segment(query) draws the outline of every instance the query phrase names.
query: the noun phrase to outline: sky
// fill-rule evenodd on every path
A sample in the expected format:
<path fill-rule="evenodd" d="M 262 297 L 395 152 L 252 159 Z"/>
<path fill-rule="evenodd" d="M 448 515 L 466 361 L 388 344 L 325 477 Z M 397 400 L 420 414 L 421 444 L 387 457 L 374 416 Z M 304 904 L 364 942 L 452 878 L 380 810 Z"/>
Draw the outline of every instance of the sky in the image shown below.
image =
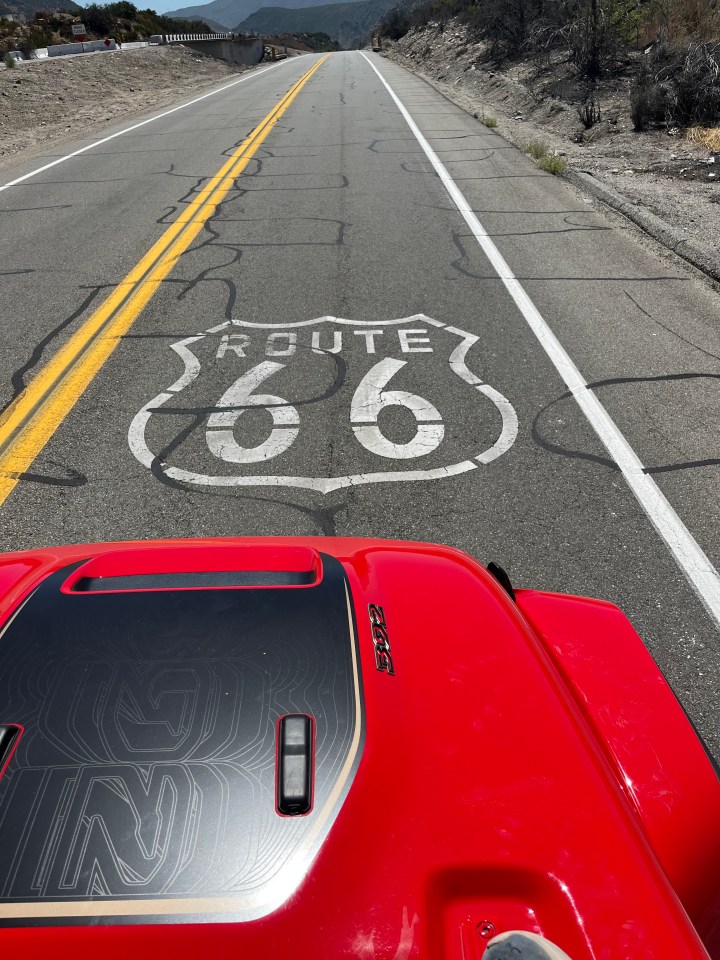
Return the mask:
<path fill-rule="evenodd" d="M 180 9 L 184 7 L 196 5 L 196 0 L 156 0 L 156 3 L 151 0 L 137 0 L 136 4 L 140 9 L 149 7 L 159 13 L 163 13 L 169 10 L 173 10 Z"/>
<path fill-rule="evenodd" d="M 130 0 L 140 9 L 152 9 L 159 13 L 164 13 L 170 10 L 175 10 L 191 6 L 199 5 L 199 0 Z M 85 7 L 93 0 L 75 0 L 79 5 Z M 111 0 L 96 0 L 97 3 L 111 2 Z"/>

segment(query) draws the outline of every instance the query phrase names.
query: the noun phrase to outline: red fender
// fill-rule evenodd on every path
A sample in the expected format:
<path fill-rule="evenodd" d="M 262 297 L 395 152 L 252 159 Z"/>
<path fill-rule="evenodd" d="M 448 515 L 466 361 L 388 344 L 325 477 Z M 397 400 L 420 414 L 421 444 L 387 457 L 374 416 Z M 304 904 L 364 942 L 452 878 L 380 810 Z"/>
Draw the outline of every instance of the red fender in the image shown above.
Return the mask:
<path fill-rule="evenodd" d="M 717 881 L 720 863 L 720 779 L 693 727 L 649 652 L 622 611 L 608 602 L 520 589 L 517 593 L 517 605 L 534 628 L 609 759 L 621 787 L 636 810 L 651 846 L 712 957 L 720 957 L 720 891 Z"/>

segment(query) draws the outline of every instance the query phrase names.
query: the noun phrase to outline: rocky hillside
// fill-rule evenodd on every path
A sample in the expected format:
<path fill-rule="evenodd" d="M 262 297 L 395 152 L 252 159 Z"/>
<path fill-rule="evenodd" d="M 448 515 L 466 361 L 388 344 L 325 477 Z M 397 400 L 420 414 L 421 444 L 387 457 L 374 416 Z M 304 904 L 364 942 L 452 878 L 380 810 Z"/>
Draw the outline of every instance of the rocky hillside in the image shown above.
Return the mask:
<path fill-rule="evenodd" d="M 661 3 L 636 3 L 631 0 L 536 0 L 426 0 L 413 8 L 413 0 L 399 0 L 379 25 L 380 33 L 397 41 L 410 31 L 436 25 L 440 34 L 451 19 L 461 26 L 466 42 L 477 45 L 481 61 L 501 67 L 523 62 L 535 69 L 535 84 L 551 96 L 568 87 L 588 105 L 588 121 L 597 113 L 596 88 L 603 84 L 626 85 L 634 127 L 639 130 L 658 125 L 720 124 L 720 6 L 716 0 L 665 0 Z M 562 85 L 554 89 L 548 79 Z"/>

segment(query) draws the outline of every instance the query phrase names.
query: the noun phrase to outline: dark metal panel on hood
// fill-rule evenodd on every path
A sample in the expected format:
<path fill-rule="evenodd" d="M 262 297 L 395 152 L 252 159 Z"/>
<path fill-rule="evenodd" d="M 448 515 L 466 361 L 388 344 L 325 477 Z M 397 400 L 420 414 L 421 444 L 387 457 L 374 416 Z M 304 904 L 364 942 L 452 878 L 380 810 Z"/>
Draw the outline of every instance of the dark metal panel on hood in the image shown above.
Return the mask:
<path fill-rule="evenodd" d="M 242 920 L 263 917 L 293 894 L 323 842 L 352 783 L 363 746 L 363 703 L 353 616 L 346 575 L 338 560 L 323 554 L 320 582 L 300 588 L 155 590 L 106 593 L 60 591 L 72 567 L 52 574 L 33 592 L 0 638 L 0 715 L 25 726 L 25 734 L 0 787 L 0 924 L 20 924 Z M 307 816 L 280 817 L 275 804 L 276 724 L 279 717 L 300 712 L 313 718 L 315 731 L 314 802 Z"/>

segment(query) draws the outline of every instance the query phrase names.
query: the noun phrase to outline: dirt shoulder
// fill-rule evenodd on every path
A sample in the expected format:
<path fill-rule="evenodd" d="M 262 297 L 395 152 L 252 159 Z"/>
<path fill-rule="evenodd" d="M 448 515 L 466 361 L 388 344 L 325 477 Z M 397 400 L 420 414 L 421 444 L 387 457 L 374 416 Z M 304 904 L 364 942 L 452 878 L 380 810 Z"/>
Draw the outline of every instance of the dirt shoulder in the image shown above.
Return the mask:
<path fill-rule="evenodd" d="M 482 44 L 470 42 L 464 25 L 452 20 L 441 29 L 437 23 L 412 30 L 395 44 L 386 45 L 385 55 L 427 78 L 449 99 L 481 118 L 496 118 L 498 133 L 523 150 L 530 141 L 540 141 L 567 160 L 569 170 L 587 172 L 601 185 L 622 196 L 640 212 L 639 223 L 645 210 L 665 223 L 676 241 L 666 244 L 679 250 L 684 243 L 696 249 L 706 265 L 716 265 L 720 275 L 720 155 L 687 140 L 680 129 L 634 132 L 629 109 L 630 76 L 620 76 L 595 90 L 602 119 L 586 130 L 577 113 L 586 91 L 573 81 L 568 66 L 561 61 L 547 64 L 542 72 L 529 63 L 513 64 L 502 70 L 487 65 Z"/>
<path fill-rule="evenodd" d="M 230 80 L 251 68 L 227 64 L 182 47 L 166 46 L 30 62 L 0 71 L 0 168 L 47 150 L 51 146 L 86 135 L 107 125 L 162 106 L 226 79 Z"/>

